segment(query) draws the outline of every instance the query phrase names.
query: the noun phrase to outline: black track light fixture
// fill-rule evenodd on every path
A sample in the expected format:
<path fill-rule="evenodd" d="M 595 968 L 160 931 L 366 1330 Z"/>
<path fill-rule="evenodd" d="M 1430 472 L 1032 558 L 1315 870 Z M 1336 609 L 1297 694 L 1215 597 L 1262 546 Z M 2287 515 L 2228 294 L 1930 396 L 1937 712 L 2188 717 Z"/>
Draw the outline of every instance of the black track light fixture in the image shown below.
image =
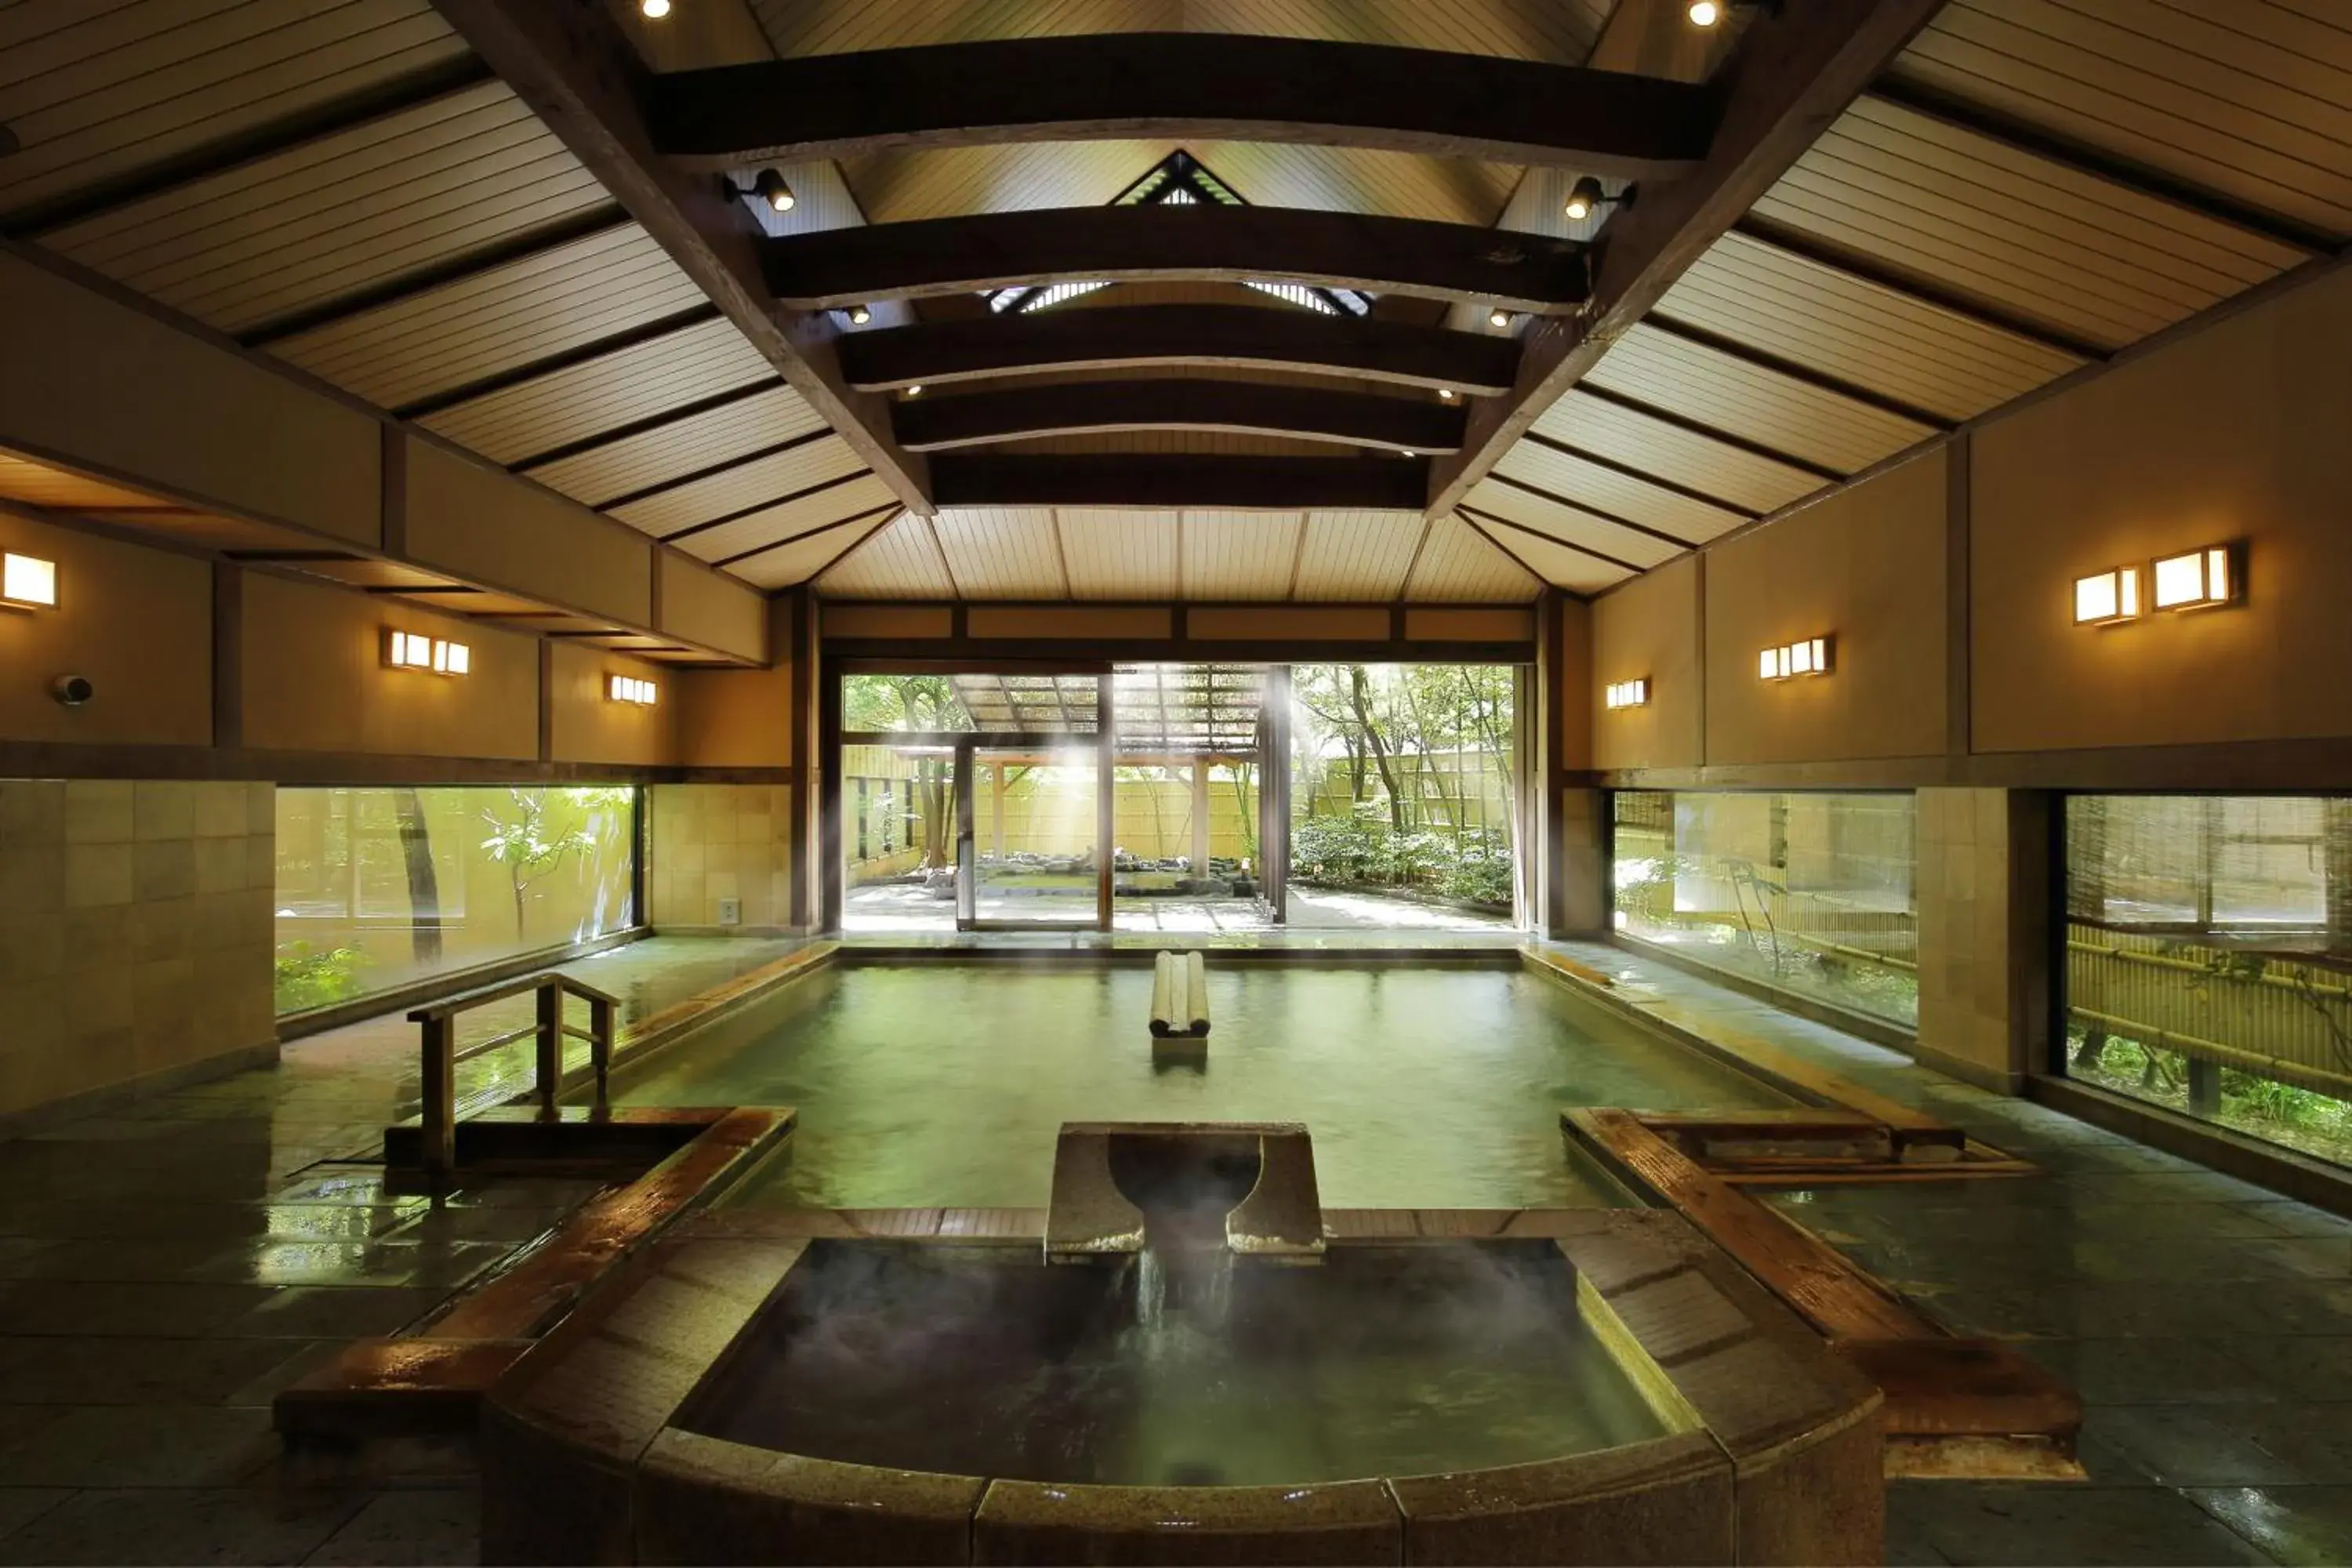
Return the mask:
<path fill-rule="evenodd" d="M 774 211 L 781 214 L 792 210 L 796 204 L 796 197 L 780 172 L 772 168 L 761 171 L 754 184 L 755 192 Z"/>
<path fill-rule="evenodd" d="M 1634 200 L 1635 187 L 1629 184 L 1615 196 L 1608 195 L 1599 180 L 1589 174 L 1576 180 L 1563 205 L 1563 216 L 1570 220 L 1580 222 L 1591 217 L 1603 205 L 1630 206 Z"/>

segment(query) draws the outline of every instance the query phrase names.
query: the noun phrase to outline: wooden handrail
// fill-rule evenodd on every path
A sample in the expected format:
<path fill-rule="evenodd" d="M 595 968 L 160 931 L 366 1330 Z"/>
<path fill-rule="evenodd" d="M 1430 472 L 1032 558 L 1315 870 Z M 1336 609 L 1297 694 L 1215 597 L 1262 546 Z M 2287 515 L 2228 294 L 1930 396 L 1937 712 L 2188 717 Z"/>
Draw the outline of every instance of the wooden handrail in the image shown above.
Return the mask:
<path fill-rule="evenodd" d="M 467 991 L 410 1012 L 407 1017 L 420 1025 L 423 1156 L 425 1168 L 438 1177 L 455 1170 L 456 1106 L 455 1070 L 457 1062 L 530 1036 L 536 1039 L 535 1093 L 541 1121 L 558 1121 L 562 1044 L 566 1036 L 589 1041 L 595 1088 L 593 1115 L 600 1119 L 608 1114 L 608 1078 L 619 1002 L 613 995 L 558 970 L 548 971 Z M 536 1016 L 533 1024 L 501 1034 L 460 1052 L 456 1044 L 457 1017 L 474 1008 L 526 994 L 536 995 Z M 563 999 L 568 994 L 587 1001 L 591 1018 L 584 1031 L 564 1022 Z"/>
<path fill-rule="evenodd" d="M 436 1014 L 454 1014 L 516 995 L 536 991 L 551 983 L 585 1000 L 618 1006 L 618 998 L 559 970 L 551 969 L 466 991 L 409 1012 L 408 1019 L 420 1022 Z"/>

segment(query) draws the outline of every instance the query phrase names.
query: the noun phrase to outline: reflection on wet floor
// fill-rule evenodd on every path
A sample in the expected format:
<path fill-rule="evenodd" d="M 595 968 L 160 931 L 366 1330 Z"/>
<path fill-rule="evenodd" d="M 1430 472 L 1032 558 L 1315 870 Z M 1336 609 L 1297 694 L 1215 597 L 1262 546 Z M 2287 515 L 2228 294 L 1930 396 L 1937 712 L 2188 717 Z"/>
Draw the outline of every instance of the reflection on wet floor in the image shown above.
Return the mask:
<path fill-rule="evenodd" d="M 581 1184 L 502 1181 L 435 1205 L 385 1194 L 366 1166 L 328 1163 L 372 1145 L 382 1124 L 414 1109 L 412 1028 L 394 1019 L 294 1044 L 281 1063 L 0 1142 L 0 1562 L 461 1562 L 477 1553 L 476 1500 L 462 1470 L 387 1489 L 361 1476 L 294 1468 L 280 1458 L 267 1402 L 347 1339 L 410 1322 L 586 1195 Z M 1792 1192 L 1777 1200 L 1956 1328 L 2011 1338 L 2081 1384 L 2088 1405 L 2082 1488 L 1904 1482 L 1892 1493 L 1889 1552 L 1908 1563 L 2315 1563 L 2352 1561 L 2352 1224 L 2021 1101 L 1999 1099 L 1917 1069 L 1893 1054 L 1612 950 L 1570 945 L 1570 955 L 1636 976 L 1651 993 L 1962 1123 L 1974 1136 L 2037 1161 L 2048 1174 L 2021 1181 Z M 777 955 L 791 944 L 662 939 L 588 962 L 638 1017 Z M 1426 1047 L 1439 1065 L 1404 1064 L 1408 1115 L 1436 1102 L 1483 1037 L 1454 1026 Z M 962 1018 L 938 1054 L 964 1060 L 1027 1024 Z M 1538 1077 L 1516 1091 L 1541 1107 L 1617 1089 Z M 1335 1093 L 1347 1090 L 1346 1031 L 1328 1029 Z"/>

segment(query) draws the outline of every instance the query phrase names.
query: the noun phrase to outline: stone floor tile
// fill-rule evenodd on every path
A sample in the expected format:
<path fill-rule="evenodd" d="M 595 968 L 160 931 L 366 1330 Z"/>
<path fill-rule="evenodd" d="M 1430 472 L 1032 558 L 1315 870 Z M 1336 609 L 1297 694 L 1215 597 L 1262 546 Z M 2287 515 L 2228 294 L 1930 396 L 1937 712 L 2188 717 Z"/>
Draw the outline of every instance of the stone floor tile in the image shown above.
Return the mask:
<path fill-rule="evenodd" d="M 2186 1494 L 2200 1507 L 2278 1563 L 2313 1568 L 2352 1563 L 2352 1487 L 2336 1486 L 2276 1487 L 2192 1489 Z"/>
<path fill-rule="evenodd" d="M 2223 1346 L 2225 1354 L 2248 1369 L 2254 1387 L 2279 1398 L 2307 1402 L 2352 1401 L 2352 1336 L 2267 1336 L 2231 1341 Z"/>
<path fill-rule="evenodd" d="M 2021 1341 L 2019 1349 L 2075 1386 L 2087 1403 L 2096 1405 L 2147 1405 L 2244 1404 L 2260 1400 L 2245 1365 L 2228 1355 L 2228 1342 L 2156 1338 L 2095 1339 Z"/>
<path fill-rule="evenodd" d="M 2327 1478 L 2310 1476 L 2293 1456 L 2282 1453 L 2250 1430 L 2249 1415 L 2257 1407 L 2210 1403 L 2202 1405 L 2096 1405 L 2085 1407 L 2084 1429 L 2166 1487 L 2179 1488 L 2305 1483 Z"/>
<path fill-rule="evenodd" d="M 347 1339 L 391 1333 L 418 1320 L 448 1297 L 450 1291 L 436 1288 L 344 1286 L 310 1286 L 272 1289 L 239 1286 L 213 1288 L 257 1291 L 263 1299 L 245 1313 L 214 1326 L 209 1331 L 226 1336 L 316 1339 Z"/>
<path fill-rule="evenodd" d="M 12 1402 L 31 1405 L 196 1405 L 267 1402 L 235 1397 L 310 1347 L 310 1342 L 289 1342 L 266 1339 L 24 1338 L 0 1341 L 0 1384 Z"/>
<path fill-rule="evenodd" d="M 479 1497 L 475 1489 L 387 1491 L 373 1500 L 306 1560 L 307 1563 L 323 1565 L 411 1564 L 472 1564 L 479 1562 Z"/>
<path fill-rule="evenodd" d="M 87 1490 L 47 1510 L 0 1541 L 0 1563 L 71 1564 L 299 1564 L 365 1505 L 365 1494 L 246 1489 L 157 1489 Z"/>
<path fill-rule="evenodd" d="M 2179 1493 L 2158 1488 L 1962 1485 L 1930 1483 L 1896 1483 L 1889 1491 L 1890 1536 L 1923 1541 L 1952 1564 L 2037 1568 L 2041 1565 L 2126 1565 L 2137 1568 L 2268 1563 L 2267 1557 Z"/>
<path fill-rule="evenodd" d="M 503 1259 L 513 1248 L 504 1242 L 360 1241 L 267 1237 L 232 1247 L 189 1272 L 191 1278 L 283 1286 L 413 1286 L 454 1289 Z"/>
<path fill-rule="evenodd" d="M 20 1280 L 0 1285 L 0 1335 L 194 1337 L 210 1332 L 267 1301 L 271 1292 L 263 1287 L 222 1283 L 133 1283 L 58 1280 Z"/>
<path fill-rule="evenodd" d="M 2352 1238 L 2352 1219 L 2293 1200 L 2273 1199 L 2235 1205 L 2246 1215 L 2280 1232 L 2295 1236 Z"/>
<path fill-rule="evenodd" d="M 24 1431 L 0 1430 L 0 1485 L 93 1487 L 233 1487 L 253 1476 L 275 1458 L 280 1447 L 267 1409 L 180 1406 L 81 1406 L 62 1408 L 55 1418 Z"/>
<path fill-rule="evenodd" d="M 0 1539 L 77 1494 L 73 1489 L 0 1487 Z"/>

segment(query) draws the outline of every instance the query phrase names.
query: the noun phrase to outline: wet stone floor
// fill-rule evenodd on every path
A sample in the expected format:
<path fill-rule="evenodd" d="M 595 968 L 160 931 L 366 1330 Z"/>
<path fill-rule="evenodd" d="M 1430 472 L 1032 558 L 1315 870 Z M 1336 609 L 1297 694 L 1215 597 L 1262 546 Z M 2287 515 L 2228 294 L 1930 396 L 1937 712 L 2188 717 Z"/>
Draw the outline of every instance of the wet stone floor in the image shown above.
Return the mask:
<path fill-rule="evenodd" d="M 1889 1490 L 1889 1558 L 1904 1563 L 2338 1563 L 2352 1562 L 2352 1222 L 2025 1101 L 1996 1096 L 1917 1068 L 1895 1054 L 1612 949 L 1569 944 L 1565 952 L 1642 986 L 1687 1026 L 1744 1032 L 1816 1059 L 1873 1089 L 1951 1119 L 1976 1137 L 2039 1164 L 2039 1176 L 1898 1186 L 1838 1186 L 1779 1194 L 1780 1205 L 1957 1332 L 2008 1339 L 2075 1384 L 2086 1401 L 2082 1452 L 2090 1480 L 2075 1486 L 1898 1482 Z"/>
<path fill-rule="evenodd" d="M 273 1395 L 356 1337 L 397 1331 L 557 1223 L 597 1188 L 592 1182 L 503 1180 L 435 1201 L 387 1194 L 375 1163 L 383 1126 L 416 1111 L 415 1027 L 395 1016 L 289 1045 L 279 1063 L 0 1142 L 0 1563 L 442 1563 L 477 1561 L 479 1504 L 464 1455 L 407 1454 L 396 1478 L 281 1452 L 268 1409 Z M 624 1026 L 780 955 L 793 943 L 653 939 L 567 966 L 621 997 Z M 529 1084 L 526 1041 L 467 1063 L 461 1082 L 478 1098 L 501 1098 Z M 531 1005 L 528 997 L 469 1016 L 463 1038 L 481 1039 L 512 1026 Z"/>
<path fill-rule="evenodd" d="M 366 1155 L 383 1123 L 415 1110 L 414 1047 L 407 1026 L 383 1022 L 292 1045 L 281 1063 L 0 1142 L 0 1563 L 460 1563 L 477 1558 L 478 1504 L 462 1455 L 412 1454 L 397 1479 L 280 1452 L 268 1400 L 349 1338 L 398 1329 L 560 1219 L 592 1190 L 579 1183 L 504 1181 L 434 1203 L 386 1194 Z M 1789 1210 L 1958 1330 L 2011 1338 L 2075 1381 L 2085 1394 L 2087 1486 L 1898 1483 L 1890 1494 L 1890 1559 L 1904 1563 L 2308 1563 L 2352 1561 L 2352 1224 L 2033 1106 L 1985 1094 L 1912 1068 L 1892 1054 L 1612 950 L 1570 945 L 1570 954 L 1622 975 L 1687 1025 L 1752 1034 L 1960 1121 L 1979 1138 L 2037 1161 L 2046 1174 L 2018 1180 L 1787 1193 Z M 642 1016 L 776 955 L 782 946 L 677 940 L 588 961 L 583 972 L 625 994 L 625 1017 Z M 487 1095 L 522 1086 L 522 1047 L 480 1059 L 473 1088 Z"/>

